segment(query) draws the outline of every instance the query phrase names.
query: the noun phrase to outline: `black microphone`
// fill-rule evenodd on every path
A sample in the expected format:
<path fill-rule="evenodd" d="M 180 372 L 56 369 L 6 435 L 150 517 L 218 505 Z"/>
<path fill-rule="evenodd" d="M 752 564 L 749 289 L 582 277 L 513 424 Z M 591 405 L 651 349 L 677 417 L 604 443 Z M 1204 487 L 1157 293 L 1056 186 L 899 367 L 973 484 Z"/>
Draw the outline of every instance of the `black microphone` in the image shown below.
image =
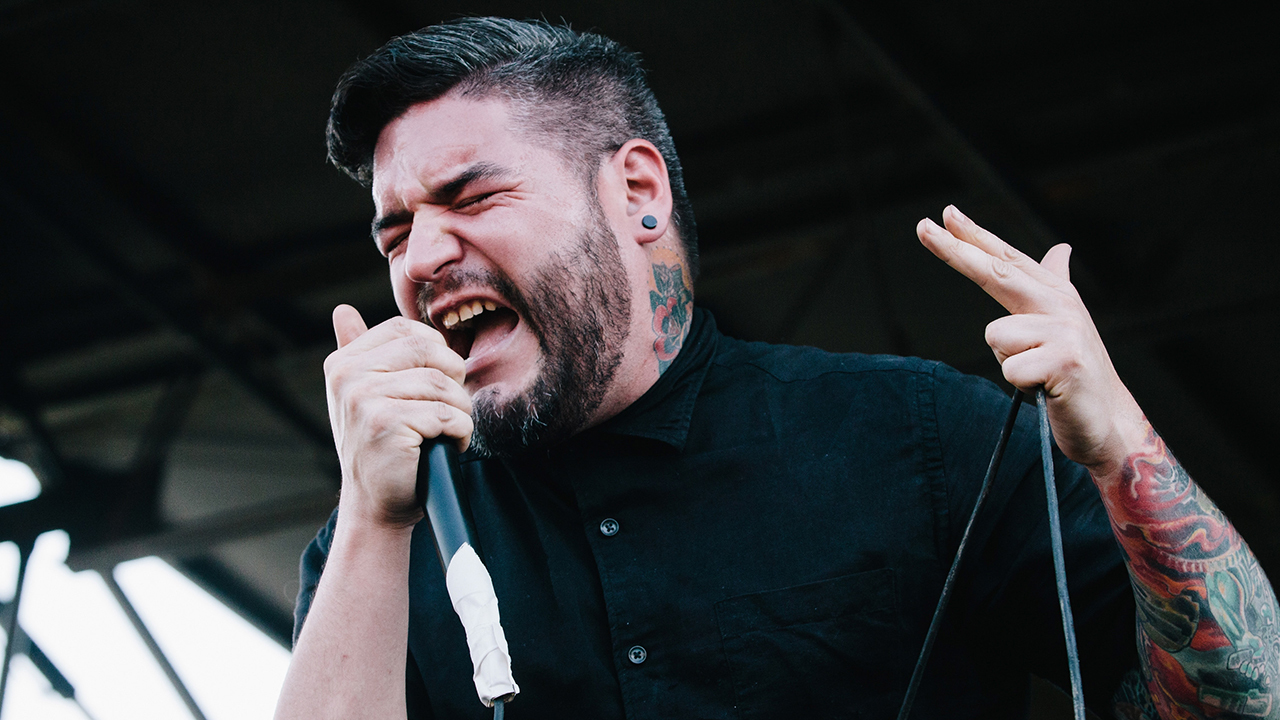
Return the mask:
<path fill-rule="evenodd" d="M 500 622 L 498 608 L 491 577 L 477 553 L 474 529 L 468 517 L 463 511 L 456 483 L 462 477 L 454 438 L 439 437 L 422 443 L 416 480 L 416 497 L 432 530 L 439 559 L 444 571 L 447 591 L 465 631 L 474 672 L 473 677 L 480 700 L 487 706 L 493 706 L 495 720 L 501 720 L 506 702 L 514 698 L 519 691 L 512 675 L 509 651 Z M 449 571 L 456 555 L 460 558 L 453 574 Z"/>
<path fill-rule="evenodd" d="M 474 529 L 469 519 L 463 512 L 456 484 L 461 475 L 454 438 L 439 437 L 425 442 L 421 449 L 416 481 L 416 496 L 432 529 L 439 558 L 446 572 L 455 553 L 465 542 L 476 548 Z"/>

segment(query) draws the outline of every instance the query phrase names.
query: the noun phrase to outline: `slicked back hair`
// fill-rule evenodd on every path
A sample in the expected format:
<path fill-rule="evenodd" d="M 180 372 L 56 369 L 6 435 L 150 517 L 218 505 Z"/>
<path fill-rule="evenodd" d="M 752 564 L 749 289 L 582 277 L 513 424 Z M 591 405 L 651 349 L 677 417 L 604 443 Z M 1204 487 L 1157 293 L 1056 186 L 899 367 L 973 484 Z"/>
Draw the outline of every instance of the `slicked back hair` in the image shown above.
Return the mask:
<path fill-rule="evenodd" d="M 697 275 L 698 258 L 695 222 L 683 183 L 682 169 L 664 117 L 648 85 L 637 55 L 606 37 L 540 21 L 520 21 L 498 18 L 462 18 L 397 37 L 347 70 L 334 92 L 327 130 L 328 160 L 366 187 L 371 186 L 374 149 L 382 129 L 414 105 L 452 93 L 477 98 L 496 97 L 507 101 L 515 126 L 534 139 L 550 140 L 594 195 L 599 163 L 633 138 L 647 139 L 660 151 L 667 166 L 673 200 L 672 222 L 682 242 L 691 279 Z"/>

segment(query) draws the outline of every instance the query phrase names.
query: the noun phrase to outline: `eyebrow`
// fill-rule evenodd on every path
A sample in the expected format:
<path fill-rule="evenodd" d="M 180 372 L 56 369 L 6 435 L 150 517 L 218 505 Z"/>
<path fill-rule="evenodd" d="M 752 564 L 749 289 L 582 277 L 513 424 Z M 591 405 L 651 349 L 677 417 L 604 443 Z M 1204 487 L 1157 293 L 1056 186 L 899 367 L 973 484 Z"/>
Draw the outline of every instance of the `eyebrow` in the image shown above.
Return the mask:
<path fill-rule="evenodd" d="M 406 210 L 393 212 L 376 218 L 371 222 L 371 236 L 376 242 L 381 232 L 389 228 L 409 224 L 412 222 L 412 213 Z"/>
<path fill-rule="evenodd" d="M 505 168 L 491 162 L 479 162 L 468 167 L 430 193 L 432 201 L 440 203 L 451 202 L 470 184 L 479 180 L 510 176 L 510 172 Z M 376 242 L 380 233 L 386 229 L 411 223 L 413 214 L 405 209 L 374 218 L 371 224 L 371 235 Z"/>

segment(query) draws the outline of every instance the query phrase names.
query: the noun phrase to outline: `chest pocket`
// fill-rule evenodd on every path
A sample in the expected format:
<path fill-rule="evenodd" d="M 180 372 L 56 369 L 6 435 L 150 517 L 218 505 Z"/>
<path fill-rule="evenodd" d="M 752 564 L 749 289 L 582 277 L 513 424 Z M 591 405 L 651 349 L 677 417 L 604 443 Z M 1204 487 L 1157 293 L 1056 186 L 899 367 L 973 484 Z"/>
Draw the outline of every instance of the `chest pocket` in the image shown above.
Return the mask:
<path fill-rule="evenodd" d="M 899 686 L 906 683 L 886 656 L 899 639 L 893 569 L 884 568 L 798 586 L 725 599 L 716 604 L 716 614 L 724 648 L 733 677 L 739 715 L 742 719 L 787 717 L 860 718 L 894 717 Z"/>

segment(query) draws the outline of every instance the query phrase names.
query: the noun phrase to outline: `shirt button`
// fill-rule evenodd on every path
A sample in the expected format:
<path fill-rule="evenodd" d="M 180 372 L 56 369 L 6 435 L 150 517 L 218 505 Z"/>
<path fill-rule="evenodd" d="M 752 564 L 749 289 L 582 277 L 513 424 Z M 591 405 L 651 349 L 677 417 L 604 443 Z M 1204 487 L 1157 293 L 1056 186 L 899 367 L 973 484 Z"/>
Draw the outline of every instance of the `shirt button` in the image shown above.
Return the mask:
<path fill-rule="evenodd" d="M 619 531 L 620 527 L 619 522 L 612 518 L 606 518 L 600 523 L 599 528 L 600 532 L 605 536 L 609 537 L 613 536 Z M 643 648 L 640 648 L 641 652 L 643 653 Z"/>
<path fill-rule="evenodd" d="M 628 659 L 634 664 L 638 665 L 644 662 L 647 657 L 647 651 L 641 646 L 637 645 L 632 647 L 628 652 Z"/>

